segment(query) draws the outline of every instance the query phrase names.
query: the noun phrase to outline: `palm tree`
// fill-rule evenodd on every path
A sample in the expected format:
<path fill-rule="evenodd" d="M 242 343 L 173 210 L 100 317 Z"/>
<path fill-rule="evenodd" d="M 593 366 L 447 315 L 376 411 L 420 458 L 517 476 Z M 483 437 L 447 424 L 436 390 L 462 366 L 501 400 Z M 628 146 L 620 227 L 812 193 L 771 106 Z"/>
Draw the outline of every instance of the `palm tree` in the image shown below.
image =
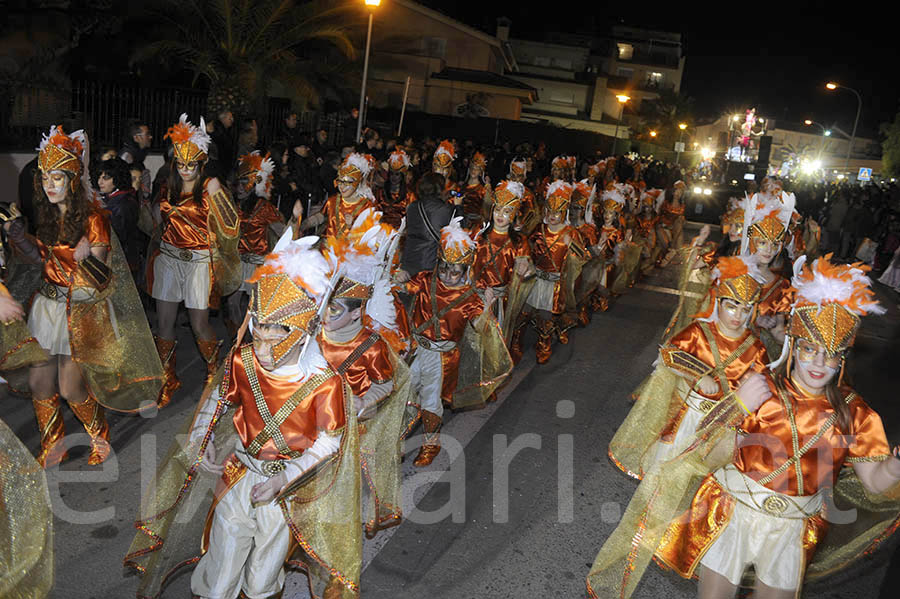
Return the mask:
<path fill-rule="evenodd" d="M 642 130 L 657 130 L 659 134 L 657 142 L 668 147 L 680 137 L 679 123 L 692 123 L 694 119 L 693 114 L 694 99 L 677 93 L 671 90 L 660 90 L 658 99 L 652 100 L 645 100 L 641 105 L 641 113 L 640 117 Z"/>
<path fill-rule="evenodd" d="M 204 81 L 209 87 L 208 112 L 212 114 L 227 108 L 239 114 L 246 114 L 263 107 L 264 98 L 273 94 L 289 96 L 298 108 L 317 104 L 322 92 L 341 84 L 356 53 L 352 38 L 360 13 L 347 1 L 315 0 L 300 2 L 293 0 L 155 0 L 148 5 L 156 27 L 132 56 L 133 64 L 151 61 L 166 62 L 186 69 L 193 75 L 193 85 Z"/>

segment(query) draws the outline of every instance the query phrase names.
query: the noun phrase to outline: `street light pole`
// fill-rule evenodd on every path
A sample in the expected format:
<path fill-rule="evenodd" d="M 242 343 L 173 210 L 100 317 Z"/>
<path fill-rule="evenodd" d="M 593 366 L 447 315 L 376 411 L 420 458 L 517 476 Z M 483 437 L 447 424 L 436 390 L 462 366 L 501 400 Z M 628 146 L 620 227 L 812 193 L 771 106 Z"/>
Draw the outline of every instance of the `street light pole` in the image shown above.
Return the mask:
<path fill-rule="evenodd" d="M 687 128 L 687 124 L 681 122 L 678 126 L 681 131 L 679 139 L 679 144 L 678 148 L 681 148 L 683 145 L 683 138 L 684 132 Z M 676 149 L 676 166 L 680 165 L 680 155 L 681 151 Z"/>
<path fill-rule="evenodd" d="M 826 88 L 830 90 L 842 89 L 850 91 L 856 95 L 858 102 L 857 111 L 846 156 L 845 165 L 845 170 L 849 170 L 849 162 L 853 144 L 854 142 L 861 110 L 862 104 L 861 96 L 858 91 L 852 88 L 831 82 L 826 84 Z"/>
<path fill-rule="evenodd" d="M 815 125 L 822 129 L 822 141 L 820 146 L 820 150 L 818 154 L 818 158 L 821 162 L 822 155 L 824 151 L 826 140 L 826 138 L 830 135 L 830 131 L 828 130 L 820 123 L 808 119 L 804 121 L 804 124 L 808 126 Z"/>
<path fill-rule="evenodd" d="M 361 135 L 363 122 L 366 87 L 370 48 L 373 22 L 373 10 L 370 8 L 369 13 L 367 39 L 364 59 L 364 63 L 358 112 L 358 119 L 355 139 L 353 143 L 359 143 Z M 365 0 L 365 4 L 369 7 L 376 7 L 380 4 L 380 0 Z"/>
<path fill-rule="evenodd" d="M 618 130 L 620 125 L 624 110 L 624 106 L 627 101 L 631 99 L 629 96 L 622 94 L 616 96 L 617 101 L 620 103 L 620 113 L 616 125 L 614 136 L 614 144 L 612 150 L 612 156 L 616 156 L 617 143 L 618 137 Z"/>

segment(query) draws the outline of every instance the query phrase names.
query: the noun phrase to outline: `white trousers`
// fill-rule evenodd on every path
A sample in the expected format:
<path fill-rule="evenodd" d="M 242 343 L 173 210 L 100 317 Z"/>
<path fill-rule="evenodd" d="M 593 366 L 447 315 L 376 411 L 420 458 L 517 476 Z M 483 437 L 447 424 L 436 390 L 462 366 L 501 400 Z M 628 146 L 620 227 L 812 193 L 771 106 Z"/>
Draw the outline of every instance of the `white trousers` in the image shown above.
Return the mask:
<path fill-rule="evenodd" d="M 235 599 L 241 590 L 250 599 L 265 599 L 280 592 L 284 586 L 285 574 L 283 565 L 290 547 L 291 536 L 280 508 L 274 502 L 253 507 L 250 497 L 252 486 L 269 480 L 264 475 L 248 470 L 239 482 L 232 487 L 216 506 L 211 527 L 208 552 L 201 559 L 191 577 L 191 591 L 204 599 Z"/>
<path fill-rule="evenodd" d="M 186 308 L 193 309 L 208 309 L 211 281 L 209 269 L 208 251 L 191 251 L 193 261 L 186 261 L 176 258 L 161 250 L 153 264 L 154 279 L 151 294 L 154 299 L 178 303 L 184 302 Z M 164 244 L 169 252 L 178 252 L 177 248 Z"/>
<path fill-rule="evenodd" d="M 443 415 L 443 406 L 441 398 L 443 375 L 440 352 L 429 350 L 419 346 L 416 351 L 415 357 L 410 367 L 410 380 L 414 395 L 416 396 L 422 409 L 433 413 L 439 416 Z"/>

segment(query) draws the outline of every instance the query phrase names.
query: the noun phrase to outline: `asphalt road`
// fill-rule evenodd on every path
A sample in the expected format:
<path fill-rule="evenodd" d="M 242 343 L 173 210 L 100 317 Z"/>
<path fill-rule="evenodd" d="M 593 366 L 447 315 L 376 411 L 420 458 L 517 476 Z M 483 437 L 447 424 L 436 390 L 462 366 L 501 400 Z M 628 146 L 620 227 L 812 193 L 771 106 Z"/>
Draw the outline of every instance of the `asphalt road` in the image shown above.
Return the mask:
<path fill-rule="evenodd" d="M 453 461 L 446 450 L 425 472 L 404 463 L 404 505 L 407 521 L 365 544 L 362 592 L 369 599 L 427 596 L 442 599 L 537 597 L 584 598 L 584 579 L 600 545 L 616 524 L 636 486 L 609 463 L 606 456 L 607 444 L 629 409 L 628 395 L 651 370 L 660 334 L 676 303 L 676 296 L 657 290 L 673 286 L 673 272 L 658 272 L 644 282 L 655 290 L 638 286 L 616 300 L 608 312 L 596 315 L 588 327 L 571 331 L 569 346 L 558 346 L 549 364 L 537 367 L 530 355 L 520 363 L 496 403 L 484 410 L 450 415 L 444 428 L 445 447 L 453 447 Z M 179 370 L 185 385 L 171 405 L 151 419 L 110 415 L 115 458 L 99 469 L 86 466 L 86 448 L 75 448 L 70 461 L 47 474 L 55 513 L 56 580 L 52 597 L 79 599 L 132 598 L 138 582 L 120 566 L 134 533 L 132 526 L 142 490 L 175 434 L 193 410 L 205 370 L 186 327 L 180 327 L 178 348 Z M 848 369 L 857 390 L 883 417 L 890 440 L 900 441 L 900 407 L 896 402 L 899 313 L 896 296 L 879 285 L 878 292 L 889 314 L 866 320 Z M 894 597 L 900 562 L 897 535 L 882 549 L 846 573 L 805 589 L 805 597 Z M 29 401 L 10 396 L 0 403 L 0 415 L 30 449 L 36 450 L 39 444 Z M 636 597 L 696 597 L 696 585 L 650 567 Z M 289 573 L 284 599 L 307 597 L 305 575 Z M 188 574 L 172 580 L 163 597 L 189 597 Z M 80 433 L 80 424 L 66 411 L 67 430 Z"/>

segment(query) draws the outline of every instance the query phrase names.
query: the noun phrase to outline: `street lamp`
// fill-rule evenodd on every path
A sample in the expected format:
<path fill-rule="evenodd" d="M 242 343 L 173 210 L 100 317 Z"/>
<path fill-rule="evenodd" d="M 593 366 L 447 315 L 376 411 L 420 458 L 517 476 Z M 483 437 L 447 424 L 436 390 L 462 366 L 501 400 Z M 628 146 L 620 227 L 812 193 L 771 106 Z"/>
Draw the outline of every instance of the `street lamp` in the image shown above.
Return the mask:
<path fill-rule="evenodd" d="M 657 131 L 653 130 L 652 129 L 649 133 L 652 139 L 657 137 Z"/>
<path fill-rule="evenodd" d="M 679 123 L 678 127 L 681 131 L 677 148 L 683 148 L 683 138 L 684 132 L 688 125 L 685 123 Z M 679 165 L 680 157 L 681 150 L 676 148 L 676 165 Z"/>
<path fill-rule="evenodd" d="M 809 119 L 804 120 L 804 125 L 809 126 L 815 125 L 822 129 L 822 140 L 820 149 L 818 157 L 820 161 L 825 147 L 826 137 L 830 136 L 831 132 L 824 127 L 824 125 Z"/>
<path fill-rule="evenodd" d="M 855 136 L 857 129 L 858 121 L 860 116 L 862 104 L 861 95 L 854 89 L 833 82 L 829 82 L 825 84 L 826 89 L 833 91 L 838 89 L 842 89 L 850 91 L 856 95 L 858 102 L 857 112 L 848 147 L 845 164 L 845 170 L 849 170 L 849 163 L 852 147 L 855 140 Z"/>
<path fill-rule="evenodd" d="M 369 8 L 368 29 L 366 47 L 364 59 L 364 68 L 362 78 L 356 134 L 355 142 L 358 143 L 361 136 L 363 122 L 367 76 L 370 48 L 374 9 L 380 5 L 380 0 L 364 0 L 366 7 Z"/>
<path fill-rule="evenodd" d="M 618 134 L 618 129 L 621 123 L 622 116 L 624 111 L 624 106 L 630 99 L 630 97 L 624 94 L 620 94 L 615 96 L 620 105 L 620 112 L 615 129 L 613 150 L 612 151 L 612 156 L 616 155 L 617 144 Z"/>

